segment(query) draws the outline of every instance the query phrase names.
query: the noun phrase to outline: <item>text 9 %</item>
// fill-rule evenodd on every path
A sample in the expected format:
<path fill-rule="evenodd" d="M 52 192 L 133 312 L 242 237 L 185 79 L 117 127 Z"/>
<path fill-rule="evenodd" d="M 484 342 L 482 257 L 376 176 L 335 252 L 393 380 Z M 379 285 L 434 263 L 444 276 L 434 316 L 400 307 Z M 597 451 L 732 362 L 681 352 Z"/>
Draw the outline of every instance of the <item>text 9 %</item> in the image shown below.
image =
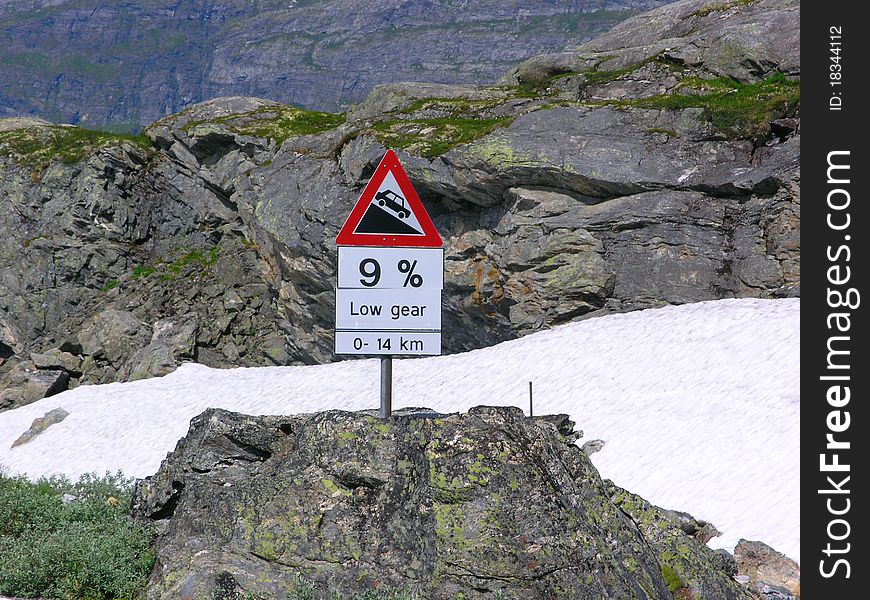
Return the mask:
<path fill-rule="evenodd" d="M 360 262 L 359 267 L 360 274 L 364 277 L 359 280 L 361 284 L 366 287 L 374 287 L 379 283 L 381 276 L 381 267 L 378 261 L 372 258 L 366 258 Z M 420 288 L 423 284 L 423 276 L 414 272 L 417 264 L 417 260 L 410 261 L 403 259 L 398 261 L 397 268 L 398 272 L 405 275 L 404 281 L 401 287 L 407 287 Z"/>

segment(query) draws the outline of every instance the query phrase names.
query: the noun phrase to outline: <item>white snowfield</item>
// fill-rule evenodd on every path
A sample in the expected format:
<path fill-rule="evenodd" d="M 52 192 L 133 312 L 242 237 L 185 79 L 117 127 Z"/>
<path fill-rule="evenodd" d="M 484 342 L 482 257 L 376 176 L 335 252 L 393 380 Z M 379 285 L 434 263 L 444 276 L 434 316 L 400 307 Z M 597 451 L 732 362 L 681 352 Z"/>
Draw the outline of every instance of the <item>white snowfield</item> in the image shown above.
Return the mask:
<path fill-rule="evenodd" d="M 475 405 L 516 405 L 528 411 L 528 381 L 534 381 L 534 414 L 568 413 L 588 439 L 604 439 L 605 448 L 591 457 L 602 476 L 660 506 L 685 511 L 714 524 L 723 534 L 710 545 L 732 549 L 740 537 L 763 541 L 799 561 L 799 299 L 714 301 L 611 315 L 570 324 L 485 349 L 449 356 L 394 361 L 394 407 L 421 406 L 444 412 L 464 411 Z M 210 406 L 251 414 L 290 414 L 333 409 L 357 410 L 378 407 L 379 366 L 376 358 L 311 366 L 219 370 L 187 363 L 168 376 L 134 382 L 80 387 L 0 415 L 0 464 L 8 474 L 80 476 L 84 472 L 120 471 L 141 478 L 155 473 L 164 457 L 186 433 L 190 419 Z M 71 414 L 25 445 L 9 448 L 37 416 L 61 406 Z"/>

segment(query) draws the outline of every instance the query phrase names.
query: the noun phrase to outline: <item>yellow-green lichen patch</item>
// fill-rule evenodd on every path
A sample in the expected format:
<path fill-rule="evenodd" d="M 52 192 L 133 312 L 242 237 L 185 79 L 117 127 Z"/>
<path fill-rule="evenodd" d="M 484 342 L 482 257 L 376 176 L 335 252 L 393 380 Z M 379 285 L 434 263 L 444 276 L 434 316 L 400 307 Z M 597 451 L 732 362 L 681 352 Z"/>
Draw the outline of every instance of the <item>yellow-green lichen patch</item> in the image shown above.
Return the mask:
<path fill-rule="evenodd" d="M 499 133 L 495 133 L 471 144 L 465 149 L 466 153 L 500 169 L 523 166 L 539 166 L 547 162 L 544 158 L 528 151 L 519 150 L 514 147 L 509 139 Z"/>
<path fill-rule="evenodd" d="M 127 143 L 144 150 L 151 149 L 151 143 L 146 136 L 118 134 L 81 128 L 72 126 L 59 125 L 55 126 L 34 127 L 4 131 L 0 131 L 0 155 L 12 158 L 16 163 L 33 167 L 44 167 L 56 160 L 66 164 L 72 164 L 81 161 L 102 148 Z"/>
<path fill-rule="evenodd" d="M 670 138 L 674 138 L 679 137 L 677 132 L 674 129 L 654 127 L 655 128 L 648 128 L 646 131 L 651 134 L 659 134 L 664 135 Z"/>
<path fill-rule="evenodd" d="M 672 593 L 686 586 L 683 581 L 673 568 L 666 564 L 661 565 L 661 574 L 668 588 Z"/>
<path fill-rule="evenodd" d="M 351 431 L 345 431 L 338 434 L 338 439 L 343 442 L 348 442 L 357 439 L 357 435 Z"/>
<path fill-rule="evenodd" d="M 487 485 L 491 476 L 495 473 L 495 470 L 483 462 L 484 458 L 483 454 L 477 454 L 475 461 L 466 465 L 466 469 L 468 473 L 467 477 L 470 482 L 480 485 Z"/>
<path fill-rule="evenodd" d="M 465 540 L 462 511 L 460 507 L 452 504 L 433 503 L 433 509 L 435 520 L 436 543 L 453 547 L 460 550 L 464 547 Z"/>
<path fill-rule="evenodd" d="M 321 482 L 326 489 L 332 497 L 347 496 L 351 496 L 352 492 L 346 488 L 342 486 L 337 485 L 333 480 L 329 479 L 323 479 Z"/>

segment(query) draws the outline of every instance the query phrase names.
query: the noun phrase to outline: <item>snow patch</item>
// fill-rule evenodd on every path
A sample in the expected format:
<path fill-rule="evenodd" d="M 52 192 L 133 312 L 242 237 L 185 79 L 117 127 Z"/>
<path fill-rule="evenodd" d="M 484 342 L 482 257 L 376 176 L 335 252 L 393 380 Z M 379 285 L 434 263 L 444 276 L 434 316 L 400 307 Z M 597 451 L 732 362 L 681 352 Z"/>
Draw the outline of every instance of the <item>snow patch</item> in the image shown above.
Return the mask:
<path fill-rule="evenodd" d="M 723 534 L 710 544 L 732 550 L 740 537 L 763 541 L 799 561 L 799 309 L 799 299 L 764 300 L 743 299 L 715 301 L 611 315 L 570 324 L 484 349 L 456 355 L 394 361 L 394 407 L 425 406 L 443 412 L 464 411 L 475 405 L 513 405 L 528 409 L 528 381 L 534 381 L 534 413 L 568 413 L 588 439 L 604 439 L 604 448 L 591 457 L 602 476 L 662 507 L 685 511 L 714 524 Z M 379 366 L 376 358 L 313 366 L 218 369 L 187 363 L 167 376 L 134 382 L 80 387 L 0 415 L 0 463 L 7 473 L 24 473 L 34 478 L 44 475 L 115 471 L 141 478 L 155 473 L 164 457 L 187 432 L 190 419 L 211 406 L 249 414 L 291 414 L 331 409 L 358 410 L 378 407 Z M 59 406 L 71 414 L 24 446 L 9 448 L 37 417 Z"/>

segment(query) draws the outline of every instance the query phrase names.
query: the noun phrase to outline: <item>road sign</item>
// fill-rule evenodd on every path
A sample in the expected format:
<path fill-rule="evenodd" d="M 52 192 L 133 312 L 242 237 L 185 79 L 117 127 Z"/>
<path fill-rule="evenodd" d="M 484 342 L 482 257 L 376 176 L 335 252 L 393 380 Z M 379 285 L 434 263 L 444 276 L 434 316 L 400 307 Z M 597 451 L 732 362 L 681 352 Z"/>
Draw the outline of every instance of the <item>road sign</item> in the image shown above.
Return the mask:
<path fill-rule="evenodd" d="M 335 331 L 335 354 L 377 355 L 439 355 L 441 347 L 441 332 L 377 331 Z"/>
<path fill-rule="evenodd" d="M 358 289 L 336 288 L 336 330 L 441 330 L 441 290 L 429 288 L 375 289 Z"/>
<path fill-rule="evenodd" d="M 336 244 L 340 246 L 441 247 L 443 242 L 393 150 L 388 150 L 363 192 L 336 238 Z"/>
<path fill-rule="evenodd" d="M 338 249 L 338 284 L 336 289 L 335 354 L 381 355 L 380 416 L 385 419 L 391 415 L 392 391 L 392 355 L 441 355 L 441 290 L 443 286 L 443 253 L 441 239 L 394 152 L 388 149 L 336 238 Z"/>
<path fill-rule="evenodd" d="M 394 248 L 349 246 L 338 248 L 338 288 L 349 288 L 399 289 L 406 288 L 443 288 L 443 248 Z"/>

